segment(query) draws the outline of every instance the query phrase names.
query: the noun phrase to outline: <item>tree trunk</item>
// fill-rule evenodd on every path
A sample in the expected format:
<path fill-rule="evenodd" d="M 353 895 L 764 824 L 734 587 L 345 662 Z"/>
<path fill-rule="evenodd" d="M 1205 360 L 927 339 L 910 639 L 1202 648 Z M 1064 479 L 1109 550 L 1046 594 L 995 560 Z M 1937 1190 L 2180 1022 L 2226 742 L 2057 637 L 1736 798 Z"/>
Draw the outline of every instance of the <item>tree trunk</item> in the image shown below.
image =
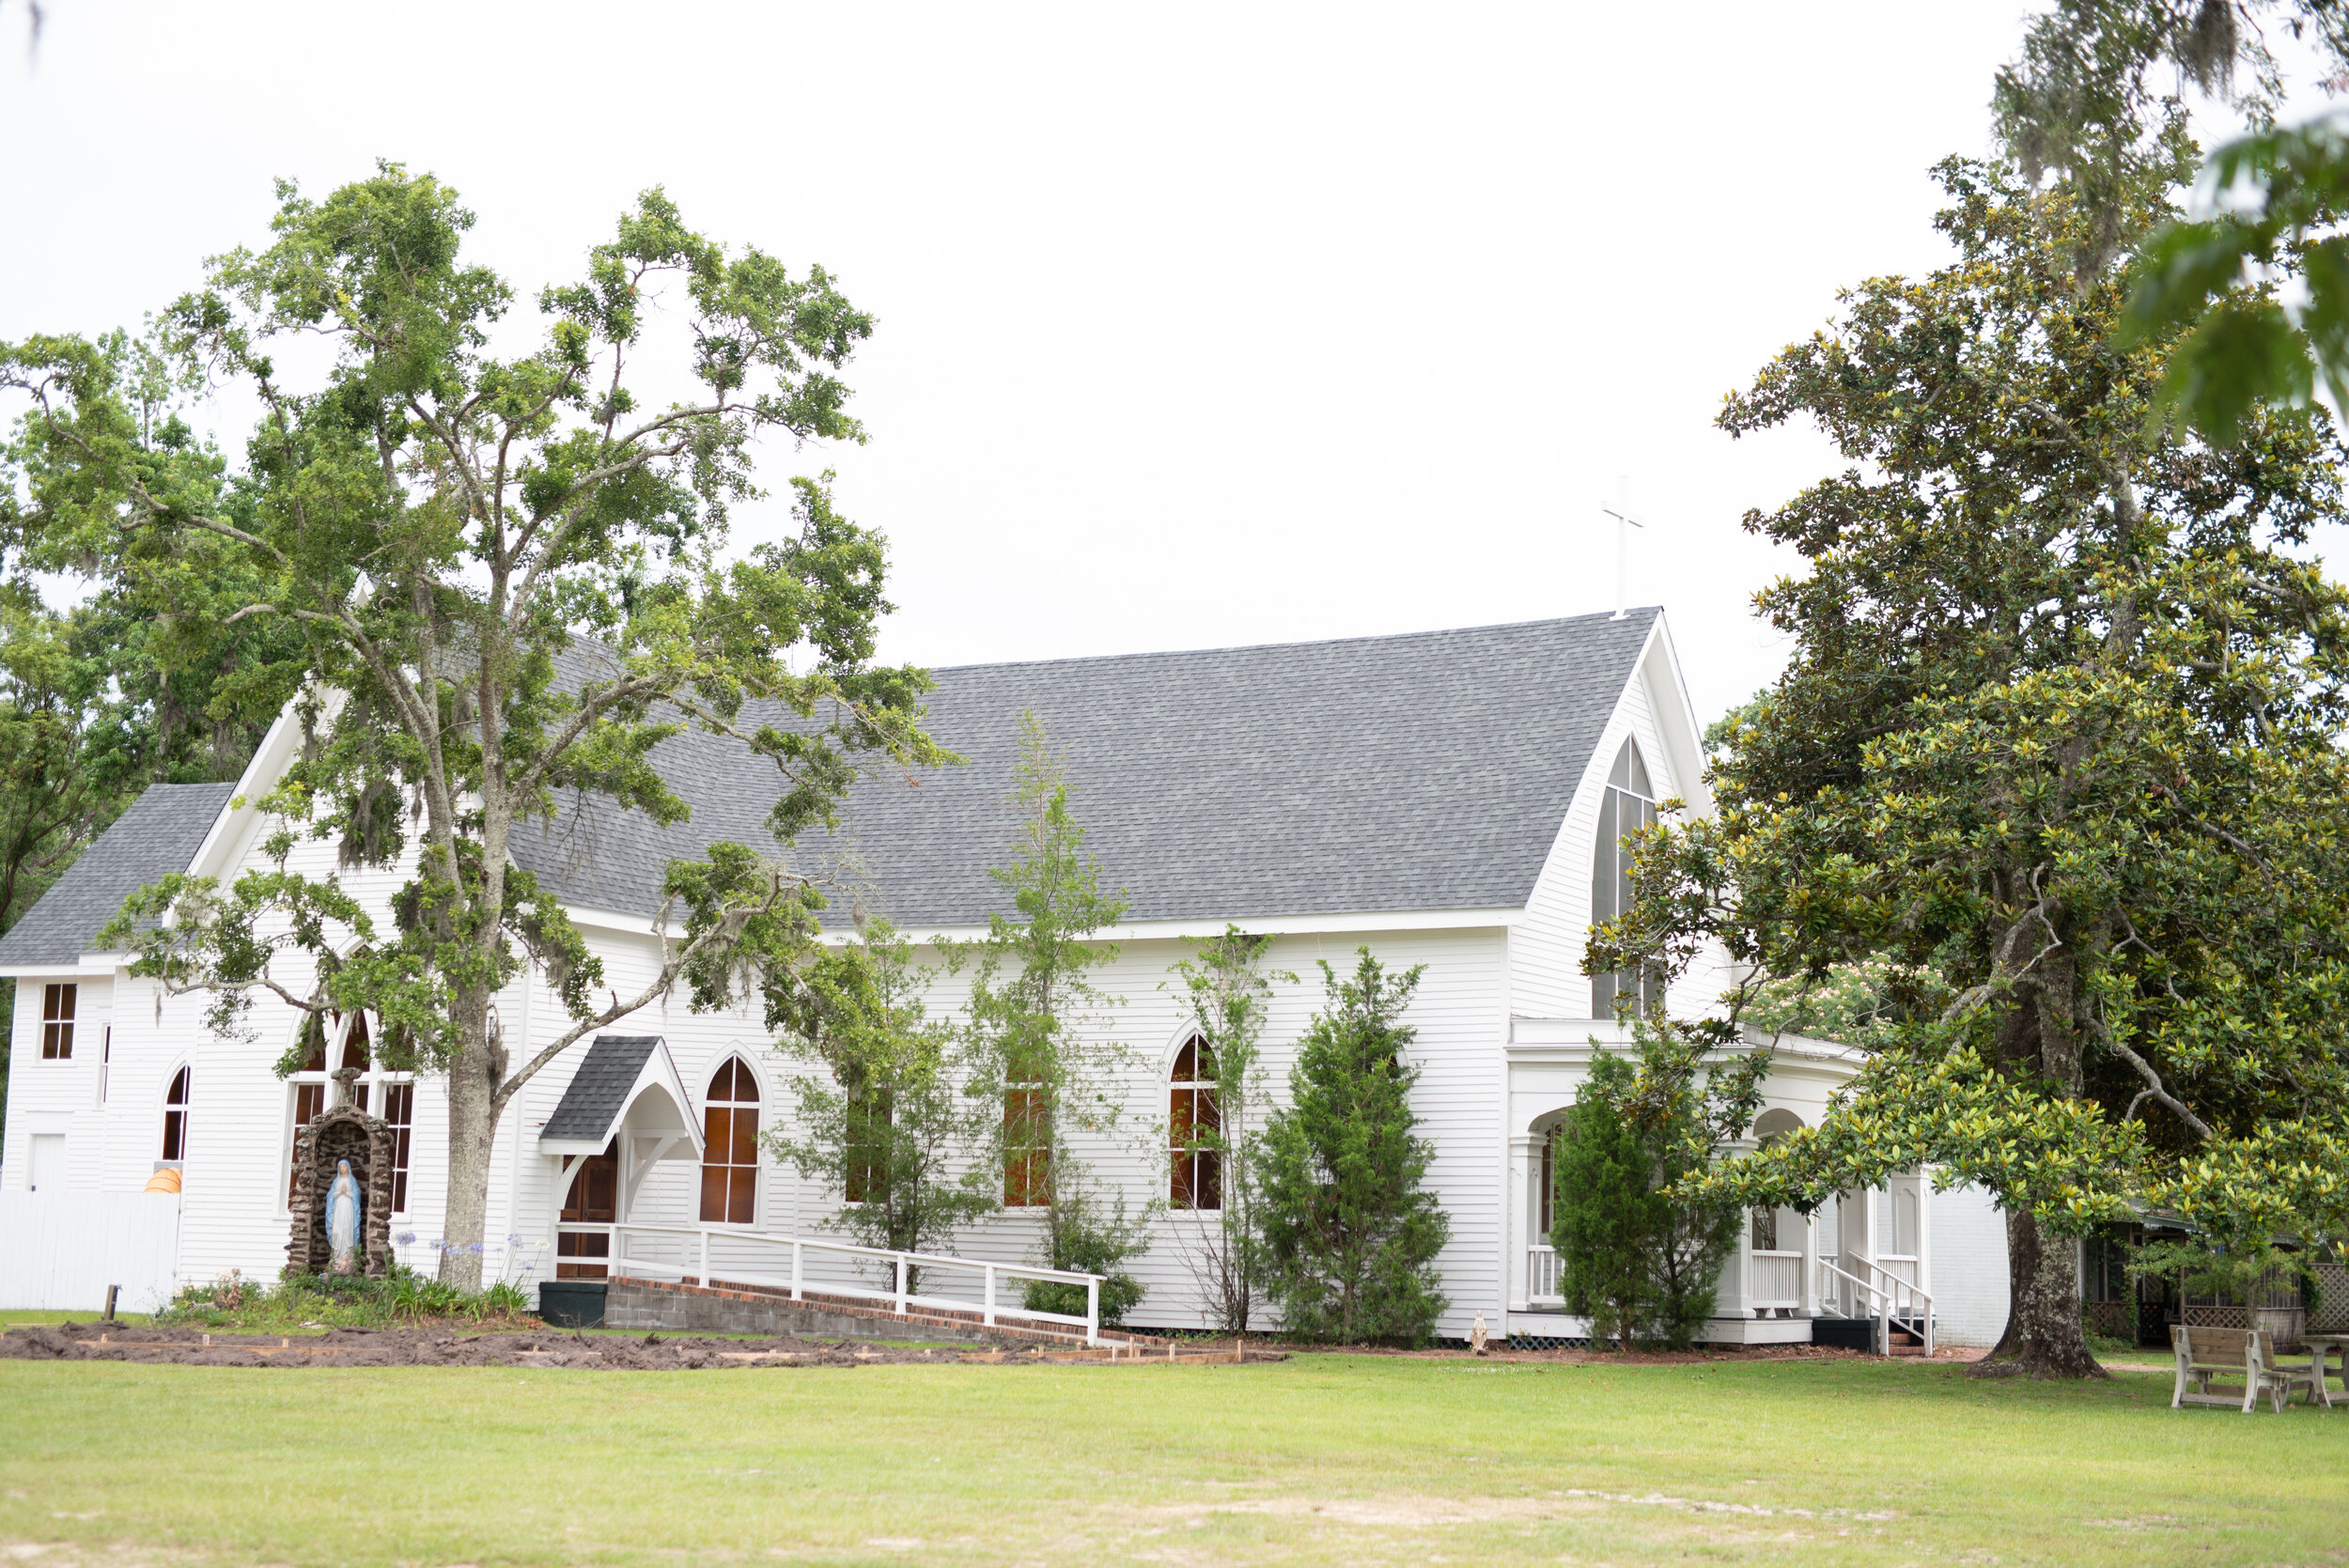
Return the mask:
<path fill-rule="evenodd" d="M 2036 1378 L 2084 1378 L 2108 1376 L 2087 1347 L 2079 1298 L 2077 1245 L 2069 1238 L 2046 1233 L 2028 1209 L 2008 1210 L 2011 1300 L 2009 1322 L 2000 1341 L 1988 1357 L 1975 1364 L 1968 1374 L 1983 1377 L 2019 1375 Z"/>
<path fill-rule="evenodd" d="M 502 1072 L 490 1043 L 475 1039 L 451 1065 L 448 1078 L 448 1142 L 447 1185 L 439 1280 L 460 1289 L 476 1292 L 481 1285 L 490 1158 L 500 1114 L 495 1094 Z"/>

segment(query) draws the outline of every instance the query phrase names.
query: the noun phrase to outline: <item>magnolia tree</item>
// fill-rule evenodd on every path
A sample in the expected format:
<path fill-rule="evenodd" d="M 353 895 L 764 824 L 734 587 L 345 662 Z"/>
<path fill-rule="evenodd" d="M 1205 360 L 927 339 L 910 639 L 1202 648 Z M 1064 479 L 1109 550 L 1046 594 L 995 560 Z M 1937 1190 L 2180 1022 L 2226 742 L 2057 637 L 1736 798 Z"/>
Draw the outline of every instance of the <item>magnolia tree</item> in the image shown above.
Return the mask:
<path fill-rule="evenodd" d="M 2067 192 L 2029 189 L 2005 169 L 1952 160 L 1942 167 L 1952 263 L 1921 278 L 1876 278 L 1851 291 L 1831 328 L 1783 351 L 1719 417 L 1733 434 L 1812 422 L 1848 464 L 1747 527 L 1802 554 L 1809 568 L 1761 594 L 1760 609 L 1791 643 L 1786 675 L 1735 724 L 1713 771 L 1719 817 L 1651 831 L 1635 861 L 1636 907 L 1593 940 L 1588 967 L 1685 966 L 1703 938 L 1719 938 L 1746 977 L 1724 1009 L 1734 1018 L 1779 984 L 1810 985 L 1869 969 L 1865 1000 L 1839 1002 L 1870 1061 L 1832 1115 L 1712 1174 L 1716 1193 L 1805 1207 L 1923 1163 L 1990 1190 L 2006 1211 L 2013 1289 L 2005 1341 L 1977 1372 L 2093 1375 L 2079 1316 L 2076 1237 L 2148 1202 L 2185 1210 L 2215 1234 L 2337 1235 L 2349 1213 L 2349 1041 L 2341 1020 L 2349 963 L 2349 775 L 2339 742 L 2349 706 L 2349 598 L 2307 557 L 2312 529 L 2339 514 L 2341 445 L 2321 417 L 2252 409 L 2231 449 L 2170 431 L 2155 415 L 2165 353 L 2177 336 L 2116 348 L 2125 289 L 2110 272 L 2082 281 L 2078 257 L 2102 243 L 2097 219 Z M 2136 231 L 2170 211 L 2166 174 L 2133 187 Z"/>
<path fill-rule="evenodd" d="M 770 846 L 713 842 L 705 859 L 668 867 L 659 966 L 630 995 L 617 995 L 556 900 L 508 857 L 514 834 L 591 797 L 674 824 L 689 814 L 651 757 L 657 742 L 690 726 L 733 738 L 778 768 L 770 828 L 779 846 L 829 816 L 863 764 L 939 759 L 918 724 L 923 675 L 875 664 L 874 624 L 882 613 L 883 539 L 836 515 L 824 484 L 796 479 L 797 528 L 789 536 L 730 551 L 730 514 L 759 496 L 753 462 L 762 438 L 862 440 L 836 372 L 872 326 L 818 269 L 797 276 L 756 249 L 729 251 L 688 227 L 661 191 L 646 192 L 575 283 L 540 291 L 536 346 L 508 358 L 491 350 L 514 290 L 459 251 L 473 217 L 438 180 L 390 164 L 318 202 L 285 185 L 268 245 L 230 252 L 161 318 L 156 343 L 189 393 L 207 380 L 249 396 L 259 415 L 238 455 L 146 442 L 117 355 L 78 338 L 39 338 L 0 349 L 0 382 L 30 399 L 19 452 L 25 522 L 55 555 L 173 591 L 193 561 L 218 561 L 254 585 L 228 615 L 290 627 L 303 651 L 304 746 L 261 804 L 276 817 L 264 865 L 228 885 L 176 875 L 130 899 L 109 939 L 136 943 L 135 972 L 213 997 L 212 1025 L 226 1031 L 264 994 L 305 1015 L 374 1011 L 386 1063 L 445 1075 L 450 1160 L 443 1278 L 477 1284 L 492 1135 L 515 1094 L 576 1042 L 690 981 L 698 1005 L 723 1003 L 737 986 L 786 984 L 813 953 L 822 896 Z M 510 1056 L 490 1003 L 528 966 L 546 975 L 568 1017 L 549 1040 Z M 303 838 L 335 843 L 340 868 L 396 868 L 402 878 L 382 923 L 333 876 L 290 867 Z M 689 395 L 665 404 L 641 386 L 658 328 L 691 372 Z"/>

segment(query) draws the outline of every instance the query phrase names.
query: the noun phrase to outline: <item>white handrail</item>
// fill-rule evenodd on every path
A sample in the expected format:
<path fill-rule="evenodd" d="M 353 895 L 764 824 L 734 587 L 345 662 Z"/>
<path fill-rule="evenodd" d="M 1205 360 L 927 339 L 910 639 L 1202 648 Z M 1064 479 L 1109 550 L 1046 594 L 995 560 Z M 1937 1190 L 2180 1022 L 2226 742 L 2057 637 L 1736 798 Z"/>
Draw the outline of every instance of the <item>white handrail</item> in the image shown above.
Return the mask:
<path fill-rule="evenodd" d="M 784 1236 L 726 1227 L 563 1222 L 557 1230 L 570 1234 L 604 1234 L 615 1239 L 611 1257 L 597 1260 L 617 1274 L 624 1265 L 683 1278 L 695 1277 L 706 1289 L 711 1281 L 710 1241 L 755 1243 L 791 1249 L 789 1280 L 727 1269 L 740 1282 L 786 1289 L 793 1301 L 804 1299 L 804 1253 L 808 1250 L 891 1263 L 894 1288 L 882 1292 L 850 1286 L 827 1286 L 826 1294 L 844 1295 L 889 1303 L 897 1315 L 907 1315 L 910 1307 L 935 1307 L 958 1312 L 977 1311 L 988 1327 L 997 1324 L 996 1286 L 998 1276 L 1086 1285 L 1087 1310 L 1083 1316 L 1018 1307 L 1008 1314 L 1026 1320 L 1060 1323 L 1085 1327 L 1087 1343 L 1099 1343 L 1099 1288 L 1104 1277 L 1094 1274 L 874 1248 L 814 1237 Z M 676 1236 L 698 1243 L 699 1272 L 648 1259 L 622 1257 L 616 1243 L 623 1234 Z M 985 1286 L 978 1301 L 908 1290 L 909 1273 L 924 1269 L 963 1269 L 981 1272 Z"/>
<path fill-rule="evenodd" d="M 1914 1315 L 1921 1320 L 1921 1335 L 1926 1357 L 1934 1352 L 1933 1296 L 1912 1282 L 1865 1258 L 1853 1257 L 1849 1260 L 1886 1281 L 1882 1286 L 1844 1268 L 1825 1256 L 1818 1260 L 1822 1275 L 1822 1295 L 1829 1294 L 1827 1287 L 1838 1279 L 1852 1285 L 1863 1299 L 1859 1304 L 1874 1308 L 1881 1354 L 1890 1355 L 1890 1324 L 1894 1316 Z"/>

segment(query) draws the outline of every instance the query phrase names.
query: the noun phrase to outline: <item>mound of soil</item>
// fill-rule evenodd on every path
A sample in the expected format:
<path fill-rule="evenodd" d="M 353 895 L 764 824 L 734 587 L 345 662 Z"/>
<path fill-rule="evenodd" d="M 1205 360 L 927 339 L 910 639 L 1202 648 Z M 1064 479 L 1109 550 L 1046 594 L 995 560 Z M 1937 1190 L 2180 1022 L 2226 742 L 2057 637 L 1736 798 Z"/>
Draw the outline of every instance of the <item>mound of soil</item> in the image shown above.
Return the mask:
<path fill-rule="evenodd" d="M 214 1366 L 298 1367 L 473 1366 L 628 1371 L 721 1370 L 774 1367 L 852 1367 L 871 1364 L 1035 1363 L 1077 1358 L 1058 1348 L 994 1351 L 920 1348 L 884 1343 L 824 1342 L 789 1338 L 633 1337 L 558 1331 L 463 1333 L 431 1327 L 375 1330 L 340 1328 L 315 1335 L 237 1334 L 186 1327 L 70 1322 L 60 1327 L 21 1327 L 0 1334 L 0 1358 L 103 1360 Z"/>

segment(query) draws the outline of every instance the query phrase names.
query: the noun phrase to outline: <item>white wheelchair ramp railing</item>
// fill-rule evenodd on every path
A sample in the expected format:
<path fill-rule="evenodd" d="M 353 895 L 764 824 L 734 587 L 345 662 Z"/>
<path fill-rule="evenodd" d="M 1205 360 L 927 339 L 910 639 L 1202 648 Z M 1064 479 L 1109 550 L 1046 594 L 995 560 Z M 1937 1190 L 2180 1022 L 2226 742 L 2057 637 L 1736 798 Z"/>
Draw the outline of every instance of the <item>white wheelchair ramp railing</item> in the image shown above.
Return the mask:
<path fill-rule="evenodd" d="M 826 1238 L 775 1235 L 708 1225 L 566 1224 L 559 1227 L 564 1234 L 599 1234 L 611 1237 L 607 1257 L 576 1260 L 606 1265 L 611 1274 L 672 1279 L 708 1286 L 714 1277 L 804 1301 L 809 1294 L 870 1301 L 902 1316 L 923 1309 L 968 1315 L 991 1327 L 1006 1318 L 1082 1328 L 1087 1344 L 1099 1343 L 1099 1275 L 1028 1265 L 865 1247 Z M 1001 1303 L 998 1295 L 1005 1280 L 1037 1281 L 1083 1288 L 1086 1310 L 1081 1315 Z M 743 1253 L 763 1250 L 770 1264 L 741 1266 Z"/>

